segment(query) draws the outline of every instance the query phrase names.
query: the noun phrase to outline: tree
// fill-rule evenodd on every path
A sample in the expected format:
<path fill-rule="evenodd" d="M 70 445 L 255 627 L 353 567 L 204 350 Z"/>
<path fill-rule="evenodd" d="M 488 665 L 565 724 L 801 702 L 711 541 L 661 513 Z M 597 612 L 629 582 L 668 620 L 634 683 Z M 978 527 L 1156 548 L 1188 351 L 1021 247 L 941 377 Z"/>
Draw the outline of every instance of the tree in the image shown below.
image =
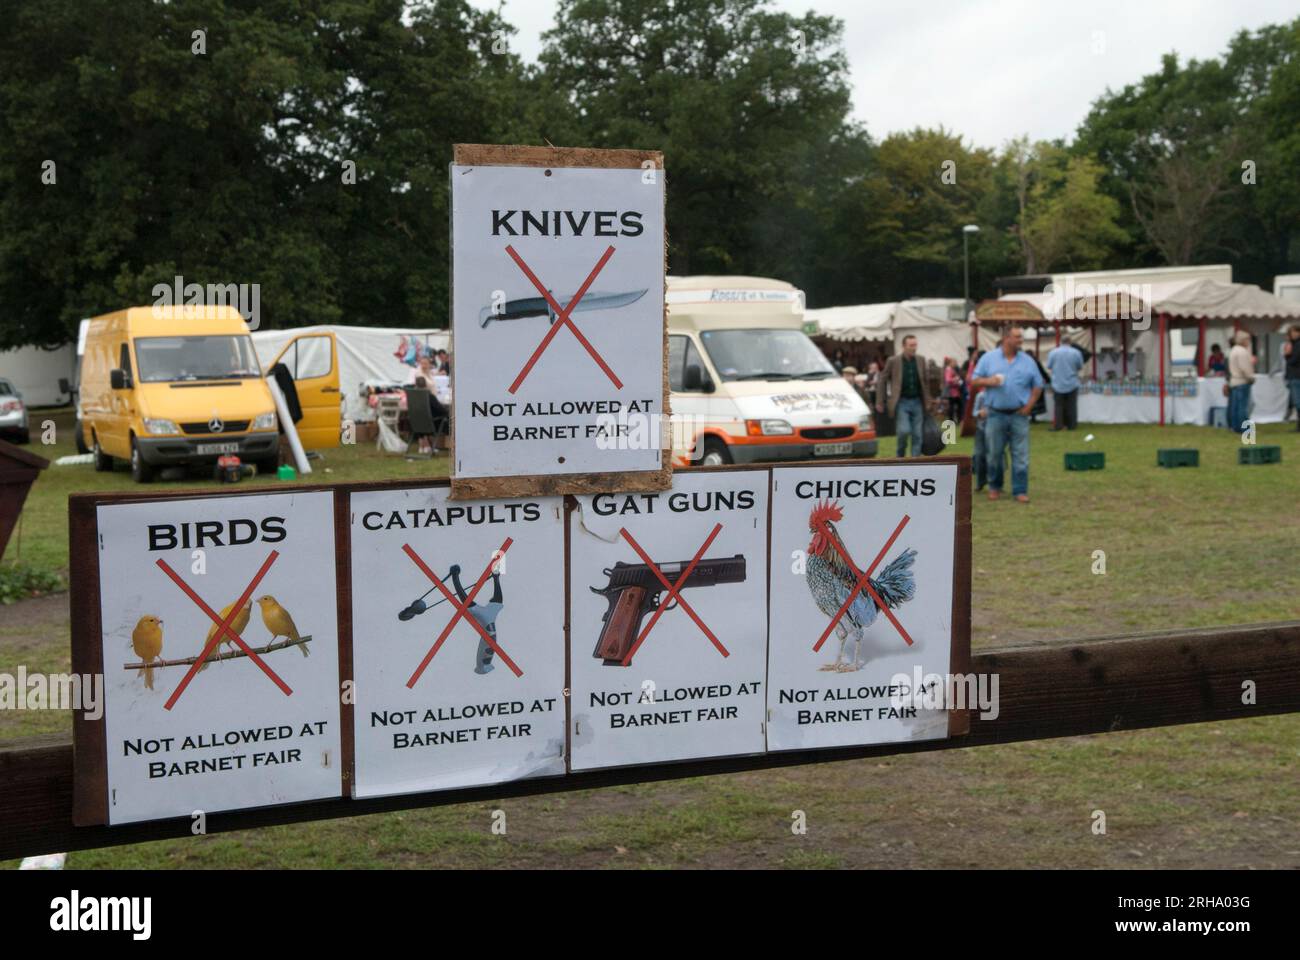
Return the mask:
<path fill-rule="evenodd" d="M 1098 100 L 1080 128 L 1072 152 L 1096 155 L 1106 170 L 1102 187 L 1126 206 L 1125 226 L 1155 262 L 1182 264 L 1226 256 L 1247 270 L 1238 278 L 1267 282 L 1271 272 L 1283 272 L 1291 260 L 1290 241 L 1296 230 L 1295 208 L 1286 199 L 1300 195 L 1300 169 L 1291 138 L 1300 123 L 1300 102 L 1290 94 L 1300 57 L 1300 20 L 1235 36 L 1224 58 L 1181 64 L 1175 54 L 1166 55 L 1159 71 Z"/>
<path fill-rule="evenodd" d="M 479 141 L 527 135 L 526 75 L 516 58 L 491 49 L 508 30 L 496 14 L 477 11 L 462 0 L 408 3 L 401 0 L 176 0 L 170 4 L 102 0 L 29 0 L 17 4 L 0 35 L 0 304 L 5 305 L 0 345 L 66 342 L 80 318 L 152 300 L 152 287 L 181 275 L 188 283 L 259 283 L 263 323 L 280 326 L 339 321 L 420 325 L 445 325 L 447 294 L 447 165 L 454 140 Z M 55 183 L 41 181 L 45 161 L 54 162 Z"/>
<path fill-rule="evenodd" d="M 870 216 L 862 226 L 867 256 L 888 263 L 890 275 L 877 300 L 958 293 L 961 289 L 963 225 L 977 222 L 981 200 L 993 188 L 993 156 L 989 150 L 967 147 L 961 137 L 945 130 L 916 129 L 908 133 L 892 134 L 880 143 L 871 172 L 862 186 Z"/>
<path fill-rule="evenodd" d="M 1008 143 L 1001 158 L 1015 192 L 1017 213 L 1013 230 L 1019 241 L 1023 273 L 1033 274 L 1064 270 L 1074 271 L 1103 268 L 1112 260 L 1117 250 L 1127 244 L 1128 236 L 1117 224 L 1121 205 L 1098 188 L 1104 169 L 1091 157 L 1070 155 L 1060 143 L 1039 142 L 1030 146 L 1026 137 Z"/>
<path fill-rule="evenodd" d="M 849 80 L 839 21 L 809 13 L 799 18 L 772 10 L 767 0 L 561 0 L 541 58 L 548 82 L 566 94 L 576 136 L 587 145 L 660 149 L 667 155 L 668 215 L 671 270 L 680 273 L 764 272 L 802 283 L 818 272 L 819 234 L 834 217 L 838 199 L 865 171 L 870 145 L 865 133 L 849 121 Z"/>

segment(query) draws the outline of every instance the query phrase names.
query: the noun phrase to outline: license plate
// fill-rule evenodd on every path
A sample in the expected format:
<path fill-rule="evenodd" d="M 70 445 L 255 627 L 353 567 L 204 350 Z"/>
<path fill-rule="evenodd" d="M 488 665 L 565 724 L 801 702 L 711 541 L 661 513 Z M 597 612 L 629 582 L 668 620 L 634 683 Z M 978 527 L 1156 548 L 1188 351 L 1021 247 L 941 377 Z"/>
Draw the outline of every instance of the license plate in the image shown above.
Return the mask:
<path fill-rule="evenodd" d="M 201 455 L 214 454 L 228 454 L 237 453 L 239 449 L 239 445 L 236 441 L 231 443 L 201 443 L 197 445 L 197 453 Z"/>
<path fill-rule="evenodd" d="M 813 449 L 813 456 L 844 455 L 853 453 L 853 444 L 849 442 L 843 443 L 831 443 L 815 445 Z"/>

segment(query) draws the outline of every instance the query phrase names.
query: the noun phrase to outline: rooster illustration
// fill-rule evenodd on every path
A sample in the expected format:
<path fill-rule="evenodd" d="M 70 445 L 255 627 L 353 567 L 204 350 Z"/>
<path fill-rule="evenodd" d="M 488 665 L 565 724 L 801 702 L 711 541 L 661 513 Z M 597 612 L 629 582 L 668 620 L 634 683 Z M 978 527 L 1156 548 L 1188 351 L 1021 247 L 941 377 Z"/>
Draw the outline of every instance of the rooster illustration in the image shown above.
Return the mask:
<path fill-rule="evenodd" d="M 853 589 L 857 579 L 845 557 L 848 553 L 833 523 L 844 518 L 839 502 L 824 501 L 814 506 L 809 519 L 809 529 L 812 534 L 805 574 L 810 591 L 817 606 L 827 617 L 834 617 Z M 849 672 L 861 669 L 865 662 L 862 658 L 862 643 L 864 631 L 875 622 L 880 611 L 878 604 L 865 587 L 856 596 L 835 628 L 840 644 L 835 662 L 819 669 Z M 892 609 L 914 598 L 915 580 L 911 569 L 918 551 L 909 548 L 890 561 L 876 577 L 869 578 L 867 582 L 882 602 Z M 846 643 L 851 637 L 854 643 L 854 656 L 851 665 L 844 661 Z"/>

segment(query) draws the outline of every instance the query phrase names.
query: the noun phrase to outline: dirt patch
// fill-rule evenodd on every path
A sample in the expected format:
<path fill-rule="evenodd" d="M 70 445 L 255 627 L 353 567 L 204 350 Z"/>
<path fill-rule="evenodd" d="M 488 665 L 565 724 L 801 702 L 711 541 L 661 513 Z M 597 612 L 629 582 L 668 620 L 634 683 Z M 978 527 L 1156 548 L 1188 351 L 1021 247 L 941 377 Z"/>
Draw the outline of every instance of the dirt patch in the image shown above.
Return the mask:
<path fill-rule="evenodd" d="M 26 600 L 0 607 L 0 636 L 23 633 L 30 633 L 34 639 L 47 635 L 50 627 L 66 631 L 70 622 L 69 595 L 65 591 Z"/>

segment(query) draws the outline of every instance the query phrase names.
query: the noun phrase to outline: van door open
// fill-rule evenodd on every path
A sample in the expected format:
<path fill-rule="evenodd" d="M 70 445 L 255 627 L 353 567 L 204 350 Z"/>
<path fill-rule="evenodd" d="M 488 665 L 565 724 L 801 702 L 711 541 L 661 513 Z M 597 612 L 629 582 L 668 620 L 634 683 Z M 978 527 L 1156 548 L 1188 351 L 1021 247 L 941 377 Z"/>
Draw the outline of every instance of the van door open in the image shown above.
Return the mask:
<path fill-rule="evenodd" d="M 340 445 L 341 413 L 340 381 L 336 339 L 332 333 L 312 333 L 295 337 L 288 342 L 273 363 L 284 363 L 293 378 L 303 419 L 296 425 L 303 447 L 310 450 L 336 447 Z"/>

